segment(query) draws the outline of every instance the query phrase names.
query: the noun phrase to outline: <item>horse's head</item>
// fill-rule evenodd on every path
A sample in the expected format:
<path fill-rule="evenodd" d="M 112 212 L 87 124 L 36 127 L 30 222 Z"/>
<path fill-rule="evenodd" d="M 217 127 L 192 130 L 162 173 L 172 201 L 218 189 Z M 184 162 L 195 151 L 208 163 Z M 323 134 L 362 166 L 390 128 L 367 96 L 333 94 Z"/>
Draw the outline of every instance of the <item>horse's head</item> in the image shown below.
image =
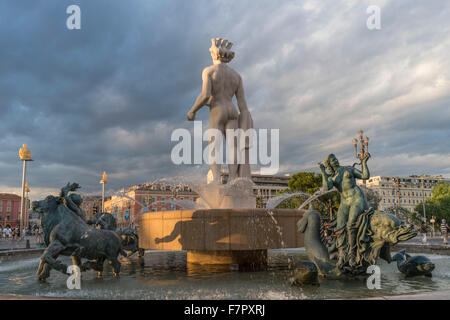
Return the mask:
<path fill-rule="evenodd" d="M 44 200 L 38 201 L 33 201 L 32 206 L 33 211 L 37 212 L 41 218 L 47 218 L 49 213 L 55 211 L 61 202 L 59 197 L 55 197 L 51 195 L 48 195 Z"/>
<path fill-rule="evenodd" d="M 108 213 L 102 213 L 98 216 L 96 216 L 96 225 L 101 229 L 116 231 L 117 225 L 116 220 L 112 214 Z"/>

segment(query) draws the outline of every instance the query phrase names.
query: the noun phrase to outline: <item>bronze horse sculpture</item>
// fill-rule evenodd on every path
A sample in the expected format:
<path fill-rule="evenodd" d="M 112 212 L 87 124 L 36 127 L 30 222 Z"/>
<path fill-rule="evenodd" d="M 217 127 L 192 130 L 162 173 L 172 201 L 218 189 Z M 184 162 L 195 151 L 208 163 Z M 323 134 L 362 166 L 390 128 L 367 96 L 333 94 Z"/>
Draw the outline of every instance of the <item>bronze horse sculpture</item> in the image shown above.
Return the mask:
<path fill-rule="evenodd" d="M 78 215 L 65 205 L 62 197 L 57 197 L 49 195 L 43 200 L 33 202 L 33 210 L 40 215 L 41 223 L 44 233 L 44 241 L 47 247 L 42 255 L 37 273 L 38 280 L 43 281 L 49 277 L 51 268 L 67 274 L 67 265 L 57 260 L 58 256 L 63 255 L 72 257 L 73 264 L 80 267 L 81 271 L 92 269 L 96 270 L 100 276 L 103 269 L 103 264 L 105 260 L 109 261 L 113 268 L 114 275 L 117 276 L 120 271 L 120 263 L 117 258 L 119 254 L 126 256 L 126 252 L 122 248 L 121 239 L 116 232 L 108 230 L 100 230 L 92 228 Z M 81 258 L 89 260 L 82 264 Z M 72 189 L 76 189 L 78 185 L 74 184 Z"/>
<path fill-rule="evenodd" d="M 112 214 L 108 213 L 96 213 L 92 219 L 86 222 L 90 225 L 94 225 L 96 228 L 114 231 L 118 234 L 121 239 L 122 245 L 123 250 L 127 252 L 127 257 L 131 256 L 137 252 L 138 257 L 141 265 L 145 264 L 143 259 L 145 252 L 145 250 L 139 247 L 139 238 L 136 229 L 132 227 L 128 227 L 117 229 L 117 223 L 115 218 Z"/>

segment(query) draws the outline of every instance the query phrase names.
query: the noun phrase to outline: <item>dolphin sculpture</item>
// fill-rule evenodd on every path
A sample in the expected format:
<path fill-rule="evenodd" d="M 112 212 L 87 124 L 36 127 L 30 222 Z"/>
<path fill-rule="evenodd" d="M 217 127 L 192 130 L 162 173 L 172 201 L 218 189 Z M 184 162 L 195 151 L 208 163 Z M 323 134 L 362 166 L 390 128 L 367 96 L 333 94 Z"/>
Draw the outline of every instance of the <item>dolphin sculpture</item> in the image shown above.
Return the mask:
<path fill-rule="evenodd" d="M 412 256 L 406 253 L 405 248 L 394 255 L 392 258 L 393 261 L 397 261 L 397 266 L 400 272 L 404 274 L 407 277 L 422 275 L 429 277 L 432 277 L 432 272 L 435 268 L 435 266 L 427 257 L 423 256 Z"/>

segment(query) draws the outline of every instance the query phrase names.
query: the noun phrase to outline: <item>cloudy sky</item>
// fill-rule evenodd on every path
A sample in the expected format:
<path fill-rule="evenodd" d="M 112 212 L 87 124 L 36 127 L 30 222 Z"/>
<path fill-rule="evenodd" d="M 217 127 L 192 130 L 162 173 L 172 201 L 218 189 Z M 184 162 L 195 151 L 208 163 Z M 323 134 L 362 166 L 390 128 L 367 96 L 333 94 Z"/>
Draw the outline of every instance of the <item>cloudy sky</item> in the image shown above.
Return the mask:
<path fill-rule="evenodd" d="M 316 169 L 317 163 L 333 151 L 344 164 L 354 163 L 352 139 L 360 128 L 370 137 L 370 168 L 373 175 L 441 174 L 450 177 L 450 2 L 438 0 L 355 1 L 247 0 L 97 0 L 93 1 L 59 0 L 22 1 L 5 0 L 0 3 L 0 192 L 20 192 L 21 164 L 18 158 L 18 148 L 27 142 L 35 160 L 29 164 L 28 177 L 34 199 L 53 192 L 69 181 L 79 181 L 85 194 L 100 191 L 99 180 L 104 169 L 109 173 L 108 192 L 161 177 L 188 174 L 193 167 L 172 165 L 169 154 L 175 144 L 169 140 L 174 128 L 192 129 L 192 123 L 186 120 L 186 115 L 201 88 L 201 70 L 211 63 L 209 49 L 211 37 L 225 37 L 234 43 L 235 59 L 229 64 L 242 75 L 247 101 L 257 128 L 280 128 L 280 164 L 282 173 Z M 81 30 L 68 30 L 66 8 L 74 3 L 81 7 Z M 381 30 L 369 30 L 366 25 L 368 5 L 381 7 Z M 209 111 L 205 108 L 198 112 L 197 120 L 207 120 Z"/>

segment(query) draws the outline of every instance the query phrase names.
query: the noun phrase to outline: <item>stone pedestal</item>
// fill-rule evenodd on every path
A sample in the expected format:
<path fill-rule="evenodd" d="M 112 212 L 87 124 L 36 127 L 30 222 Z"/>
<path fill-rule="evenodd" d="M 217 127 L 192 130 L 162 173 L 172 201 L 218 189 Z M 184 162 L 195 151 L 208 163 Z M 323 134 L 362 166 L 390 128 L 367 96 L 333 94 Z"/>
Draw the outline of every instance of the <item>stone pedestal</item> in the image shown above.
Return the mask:
<path fill-rule="evenodd" d="M 281 209 L 216 209 L 212 210 L 190 210 L 149 212 L 141 215 L 139 222 L 139 247 L 145 249 L 168 250 L 186 250 L 188 254 L 187 260 L 190 265 L 228 265 L 237 264 L 241 270 L 256 270 L 265 268 L 267 264 L 267 249 L 292 248 L 303 247 L 303 235 L 297 232 L 296 222 L 303 217 L 303 210 Z"/>

